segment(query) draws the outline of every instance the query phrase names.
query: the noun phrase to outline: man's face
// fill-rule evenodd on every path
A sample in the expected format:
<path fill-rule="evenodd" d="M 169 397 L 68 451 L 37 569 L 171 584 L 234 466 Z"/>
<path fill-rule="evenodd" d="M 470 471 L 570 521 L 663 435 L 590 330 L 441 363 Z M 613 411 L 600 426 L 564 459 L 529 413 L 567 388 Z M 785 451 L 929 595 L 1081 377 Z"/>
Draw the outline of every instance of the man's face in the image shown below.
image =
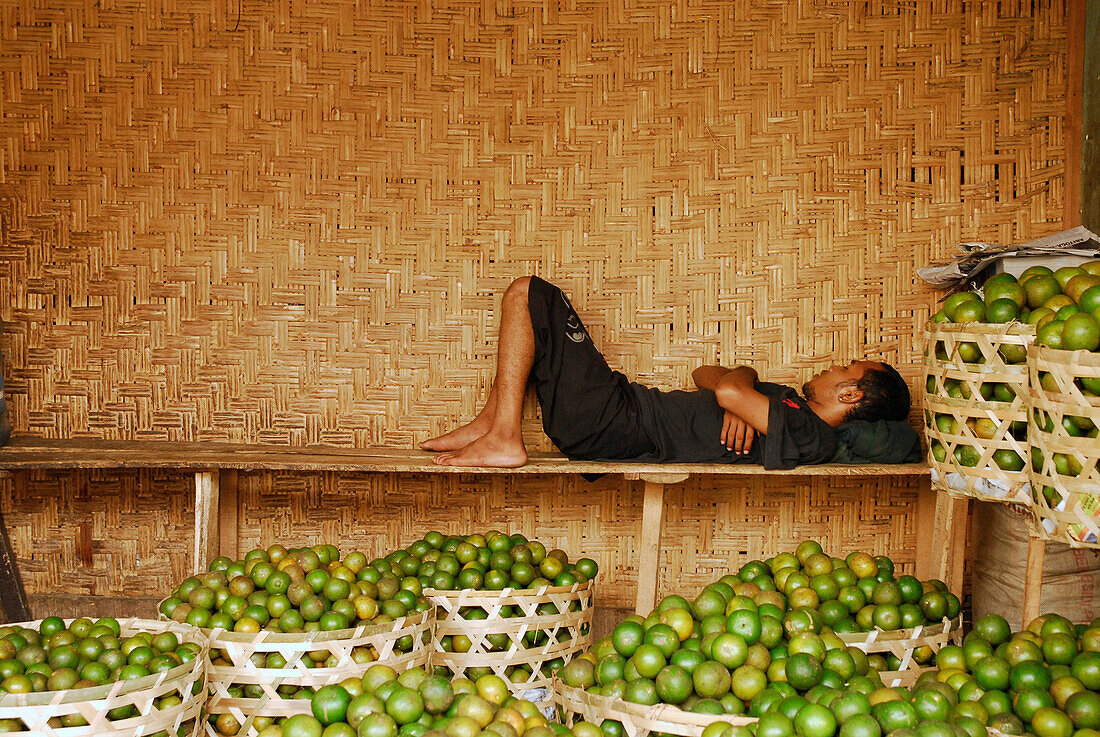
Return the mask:
<path fill-rule="evenodd" d="M 884 371 L 884 366 L 881 362 L 867 361 L 853 361 L 846 365 L 834 365 L 828 369 L 815 375 L 803 385 L 802 392 L 805 399 L 813 401 L 826 401 L 837 397 L 841 390 L 849 386 L 853 386 L 862 378 L 866 371 L 873 370 Z"/>

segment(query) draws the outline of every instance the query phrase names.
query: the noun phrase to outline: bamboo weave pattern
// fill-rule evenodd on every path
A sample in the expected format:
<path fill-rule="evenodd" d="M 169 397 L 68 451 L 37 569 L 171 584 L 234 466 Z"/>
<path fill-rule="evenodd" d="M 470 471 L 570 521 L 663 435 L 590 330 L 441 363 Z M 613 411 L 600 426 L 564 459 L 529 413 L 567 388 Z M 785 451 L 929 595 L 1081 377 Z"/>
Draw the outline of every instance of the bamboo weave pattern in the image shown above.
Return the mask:
<path fill-rule="evenodd" d="M 1066 35 L 1064 2 L 933 2 L 599 0 L 574 6 L 542 1 L 280 0 L 2 0 L 0 9 L 0 310 L 15 431 L 44 435 L 404 446 L 474 413 L 491 377 L 499 292 L 516 276 L 535 271 L 566 287 L 613 366 L 659 386 L 683 386 L 693 366 L 703 361 L 755 362 L 772 381 L 796 382 L 827 362 L 870 353 L 918 374 L 919 337 L 935 295 L 918 285 L 913 269 L 965 240 L 1016 241 L 1058 229 L 1062 221 Z M 545 446 L 531 406 L 527 434 Z"/>

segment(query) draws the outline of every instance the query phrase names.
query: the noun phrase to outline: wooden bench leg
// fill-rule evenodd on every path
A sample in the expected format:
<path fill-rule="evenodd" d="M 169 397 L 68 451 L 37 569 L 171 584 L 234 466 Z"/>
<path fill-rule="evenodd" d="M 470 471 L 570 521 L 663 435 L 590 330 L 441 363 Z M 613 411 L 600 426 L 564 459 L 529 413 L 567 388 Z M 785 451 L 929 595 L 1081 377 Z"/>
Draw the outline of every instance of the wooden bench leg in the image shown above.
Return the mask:
<path fill-rule="evenodd" d="M 924 478 L 919 486 L 917 499 L 915 527 L 916 531 L 916 555 L 914 575 L 922 581 L 936 577 L 933 573 L 933 557 L 932 536 L 928 533 L 935 528 L 935 518 L 937 502 L 939 495 L 931 486 L 929 478 Z"/>
<path fill-rule="evenodd" d="M 655 607 L 659 576 L 658 569 L 663 521 L 664 484 L 648 481 L 644 482 L 644 495 L 641 536 L 639 542 L 639 558 L 638 579 L 635 612 L 645 617 Z"/>
<path fill-rule="evenodd" d="M 1021 629 L 1025 629 L 1030 622 L 1040 615 L 1041 605 L 1041 591 L 1045 558 L 1046 542 L 1035 535 L 1029 534 L 1028 541 L 1027 558 L 1024 576 L 1024 585 Z"/>
<path fill-rule="evenodd" d="M 225 469 L 220 472 L 219 487 L 219 494 L 218 527 L 219 533 L 218 554 L 236 560 L 239 554 L 238 483 L 238 471 L 233 469 Z"/>
<path fill-rule="evenodd" d="M 218 556 L 217 547 L 220 543 L 219 520 L 219 472 L 215 470 L 195 472 L 195 511 L 194 556 L 193 572 L 197 574 L 206 571 L 209 561 Z"/>
<path fill-rule="evenodd" d="M 3 517 L 0 512 L 0 622 L 22 622 L 31 620 L 31 615 L 13 551 L 11 547 Z"/>
<path fill-rule="evenodd" d="M 640 480 L 644 482 L 644 494 L 641 533 L 637 541 L 639 553 L 638 580 L 635 612 L 644 616 L 653 610 L 656 604 L 659 577 L 658 568 L 663 527 L 663 515 L 664 493 L 666 484 L 682 482 L 688 478 L 687 473 L 650 473 L 634 474 L 628 473 L 623 475 L 626 480 Z"/>
<path fill-rule="evenodd" d="M 958 498 L 942 492 L 937 494 L 935 513 L 935 523 L 932 530 L 931 549 L 932 564 L 931 571 L 933 576 L 945 582 L 952 593 L 962 596 L 969 503 L 967 498 Z"/>

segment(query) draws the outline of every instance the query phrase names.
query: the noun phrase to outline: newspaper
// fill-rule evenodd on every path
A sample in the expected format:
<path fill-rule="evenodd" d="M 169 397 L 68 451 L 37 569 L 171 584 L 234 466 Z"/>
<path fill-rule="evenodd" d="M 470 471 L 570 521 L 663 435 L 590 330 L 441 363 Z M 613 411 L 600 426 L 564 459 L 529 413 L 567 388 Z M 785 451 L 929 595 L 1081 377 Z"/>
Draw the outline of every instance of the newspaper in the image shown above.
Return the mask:
<path fill-rule="evenodd" d="M 917 269 L 917 273 L 927 283 L 938 288 L 950 288 L 955 287 L 1001 258 L 1016 256 L 1056 256 L 1073 255 L 1091 258 L 1100 254 L 1100 237 L 1082 225 L 1071 229 L 1015 245 L 1005 245 L 976 242 L 961 243 L 957 249 L 962 253 L 951 261 L 934 263 Z"/>

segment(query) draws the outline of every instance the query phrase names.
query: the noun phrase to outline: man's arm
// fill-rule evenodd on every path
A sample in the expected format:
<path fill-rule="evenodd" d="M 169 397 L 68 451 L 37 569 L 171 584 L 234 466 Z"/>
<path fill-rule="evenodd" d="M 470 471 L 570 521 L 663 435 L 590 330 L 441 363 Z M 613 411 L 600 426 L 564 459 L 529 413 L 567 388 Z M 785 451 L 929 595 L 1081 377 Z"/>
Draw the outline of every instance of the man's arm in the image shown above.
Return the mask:
<path fill-rule="evenodd" d="M 719 366 L 701 366 L 693 372 L 693 379 L 699 388 L 713 390 L 721 407 L 743 419 L 759 433 L 767 435 L 770 402 L 769 398 L 755 389 L 758 376 L 755 370 L 747 366 L 741 366 L 731 369 Z"/>

